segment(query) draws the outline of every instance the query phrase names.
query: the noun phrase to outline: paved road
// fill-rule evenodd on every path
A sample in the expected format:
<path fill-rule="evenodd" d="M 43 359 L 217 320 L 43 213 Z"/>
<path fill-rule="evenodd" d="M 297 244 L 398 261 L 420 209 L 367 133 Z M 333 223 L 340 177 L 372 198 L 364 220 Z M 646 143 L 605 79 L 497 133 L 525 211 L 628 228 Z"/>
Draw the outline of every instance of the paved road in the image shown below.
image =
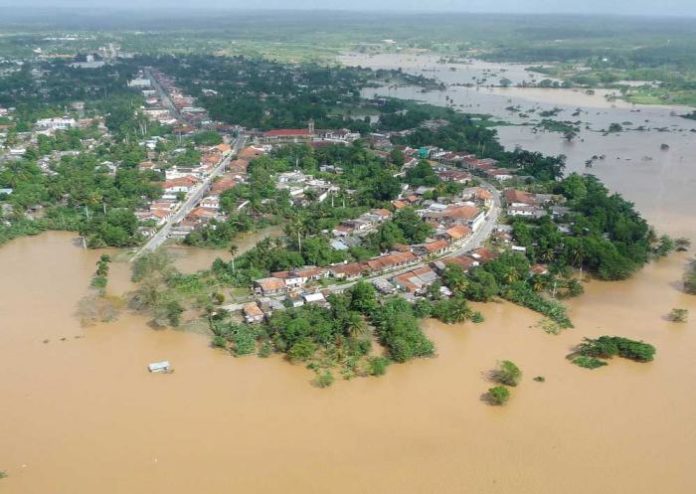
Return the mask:
<path fill-rule="evenodd" d="M 161 85 L 155 76 L 151 68 L 146 68 L 145 71 L 146 76 L 149 78 L 153 86 L 158 93 L 160 98 L 165 104 L 168 108 L 174 117 L 181 119 L 182 117 L 177 107 L 175 106 L 168 93 Z"/>
<path fill-rule="evenodd" d="M 217 177 L 226 169 L 230 161 L 237 155 L 239 151 L 246 143 L 246 136 L 240 135 L 236 140 L 232 152 L 225 158 L 220 163 L 205 179 L 202 183 L 198 185 L 194 191 L 189 194 L 184 202 L 174 215 L 170 218 L 148 242 L 137 251 L 131 259 L 133 261 L 143 254 L 148 252 L 152 252 L 162 245 L 168 238 L 171 232 L 172 227 L 182 221 L 200 201 L 210 189 L 213 181 Z"/>

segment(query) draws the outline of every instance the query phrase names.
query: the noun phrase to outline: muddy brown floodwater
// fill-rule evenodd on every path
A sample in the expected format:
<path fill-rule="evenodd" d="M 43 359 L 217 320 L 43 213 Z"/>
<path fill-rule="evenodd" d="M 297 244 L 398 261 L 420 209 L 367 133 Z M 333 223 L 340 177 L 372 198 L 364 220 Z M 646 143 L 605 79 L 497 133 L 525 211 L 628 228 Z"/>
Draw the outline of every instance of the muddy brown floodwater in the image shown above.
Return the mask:
<path fill-rule="evenodd" d="M 662 318 L 674 306 L 688 307 L 696 315 L 696 298 L 681 294 L 676 284 L 687 258 L 683 254 L 649 266 L 628 283 L 588 283 L 587 294 L 569 304 L 576 328 L 556 337 L 533 328 L 539 316 L 508 304 L 481 305 L 487 320 L 482 326 L 426 323 L 426 331 L 436 343 L 439 357 L 391 367 L 385 377 L 339 382 L 325 391 L 310 386 L 311 373 L 279 359 L 234 358 L 208 348 L 207 337 L 173 330 L 153 331 L 141 317 L 126 315 L 114 323 L 81 328 L 74 314 L 76 302 L 84 295 L 99 254 L 74 247 L 71 234 L 49 233 L 12 242 L 0 248 L 0 438 L 0 468 L 10 475 L 0 484 L 6 493 L 99 493 L 204 492 L 324 493 L 328 492 L 485 493 L 695 493 L 696 419 L 696 325 L 672 325 Z M 647 365 L 618 360 L 594 372 L 570 365 L 563 357 L 582 337 L 613 333 L 643 339 L 658 346 L 657 360 Z M 526 374 L 506 408 L 492 408 L 479 400 L 489 384 L 483 375 L 501 359 L 513 359 Z M 110 284 L 114 292 L 128 290 L 128 265 L 114 262 Z M 177 370 L 171 375 L 148 375 L 145 364 L 159 359 L 170 359 Z M 531 381 L 535 375 L 544 375 L 546 383 Z"/>

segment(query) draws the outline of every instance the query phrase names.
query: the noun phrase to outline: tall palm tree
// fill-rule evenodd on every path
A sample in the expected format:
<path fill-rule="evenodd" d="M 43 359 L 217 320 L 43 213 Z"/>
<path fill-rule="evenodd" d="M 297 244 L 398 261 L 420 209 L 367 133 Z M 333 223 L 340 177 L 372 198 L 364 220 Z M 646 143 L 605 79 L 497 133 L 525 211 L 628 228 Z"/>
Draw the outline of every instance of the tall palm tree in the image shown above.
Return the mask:
<path fill-rule="evenodd" d="M 235 257 L 238 251 L 238 246 L 234 244 L 231 244 L 228 250 L 231 255 L 232 255 L 232 259 L 231 260 L 233 273 L 236 271 L 235 266 Z"/>
<path fill-rule="evenodd" d="M 345 329 L 348 335 L 354 338 L 358 338 L 367 334 L 368 330 L 368 327 L 363 317 L 359 314 L 355 312 L 351 312 L 348 316 L 345 321 Z"/>

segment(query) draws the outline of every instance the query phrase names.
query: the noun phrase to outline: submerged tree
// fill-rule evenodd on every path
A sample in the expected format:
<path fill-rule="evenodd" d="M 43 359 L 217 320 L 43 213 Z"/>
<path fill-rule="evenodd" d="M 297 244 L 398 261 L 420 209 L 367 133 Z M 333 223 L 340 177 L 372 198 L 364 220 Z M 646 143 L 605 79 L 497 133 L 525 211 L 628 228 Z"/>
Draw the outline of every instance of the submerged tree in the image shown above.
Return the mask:
<path fill-rule="evenodd" d="M 679 308 L 673 308 L 668 317 L 668 319 L 673 322 L 682 323 L 686 323 L 688 320 L 688 316 L 689 312 L 687 309 Z"/>
<path fill-rule="evenodd" d="M 518 385 L 522 376 L 522 372 L 516 364 L 508 360 L 503 360 L 493 374 L 493 378 L 499 383 L 513 387 Z"/>
<path fill-rule="evenodd" d="M 503 405 L 509 400 L 510 395 L 510 391 L 506 387 L 502 386 L 496 386 L 489 389 L 487 394 L 486 399 L 490 404 L 498 406 Z"/>

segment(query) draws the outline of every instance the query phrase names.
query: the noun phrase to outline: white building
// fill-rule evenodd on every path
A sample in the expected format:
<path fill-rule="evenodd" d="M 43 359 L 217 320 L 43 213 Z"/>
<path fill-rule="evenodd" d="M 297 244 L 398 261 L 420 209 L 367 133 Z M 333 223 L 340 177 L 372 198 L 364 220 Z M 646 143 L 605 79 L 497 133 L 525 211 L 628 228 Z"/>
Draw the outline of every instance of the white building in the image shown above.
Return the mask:
<path fill-rule="evenodd" d="M 71 118 L 58 118 L 51 118 L 41 119 L 36 122 L 36 127 L 41 130 L 66 130 L 70 128 L 75 127 L 77 123 L 75 119 Z"/>

